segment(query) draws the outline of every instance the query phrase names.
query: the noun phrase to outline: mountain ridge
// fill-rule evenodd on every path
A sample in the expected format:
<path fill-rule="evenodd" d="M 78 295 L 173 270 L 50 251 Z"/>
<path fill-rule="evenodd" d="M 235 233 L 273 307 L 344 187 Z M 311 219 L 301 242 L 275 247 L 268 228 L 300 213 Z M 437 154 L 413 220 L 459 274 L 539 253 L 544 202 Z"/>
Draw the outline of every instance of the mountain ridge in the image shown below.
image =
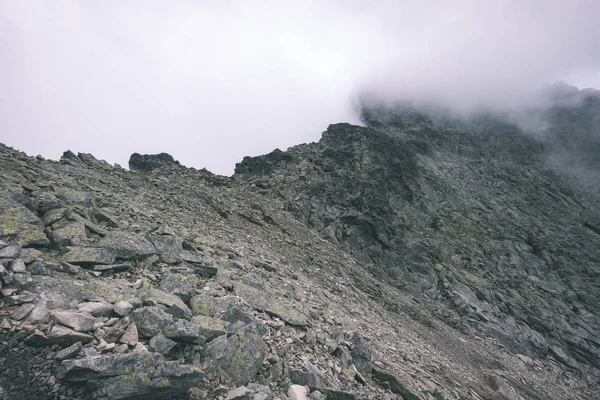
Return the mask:
<path fill-rule="evenodd" d="M 0 256 L 3 299 L 0 308 L 0 390 L 6 399 L 47 398 L 203 398 L 302 399 L 302 389 L 315 399 L 591 399 L 598 390 L 600 345 L 598 312 L 600 263 L 600 218 L 596 206 L 594 145 L 598 139 L 595 101 L 552 110 L 545 115 L 556 129 L 542 139 L 526 132 L 517 124 L 491 116 L 463 121 L 398 107 L 364 107 L 365 126 L 331 124 L 320 141 L 241 160 L 232 178 L 182 166 L 169 155 L 134 155 L 131 172 L 88 155 L 65 152 L 61 161 L 49 161 L 0 146 Z M 589 185 L 580 185 L 581 177 L 553 161 L 558 151 L 569 161 L 586 151 L 577 167 L 591 170 Z"/>

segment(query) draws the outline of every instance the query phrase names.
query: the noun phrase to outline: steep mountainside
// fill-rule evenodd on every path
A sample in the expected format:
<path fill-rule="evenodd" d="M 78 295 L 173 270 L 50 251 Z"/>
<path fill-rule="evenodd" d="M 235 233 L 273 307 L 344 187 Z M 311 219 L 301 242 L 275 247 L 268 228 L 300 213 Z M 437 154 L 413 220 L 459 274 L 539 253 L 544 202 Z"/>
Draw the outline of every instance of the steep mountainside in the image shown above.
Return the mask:
<path fill-rule="evenodd" d="M 595 182 L 598 163 L 592 148 L 598 143 L 600 110 L 593 93 L 575 93 L 584 100 L 556 106 L 540 115 L 550 127 L 543 136 L 525 134 L 517 127 L 489 115 L 466 122 L 406 109 L 364 108 L 365 127 L 332 124 L 319 142 L 242 160 L 232 179 L 182 166 L 168 154 L 131 156 L 130 171 L 83 154 L 65 153 L 60 161 L 48 161 L 0 145 L 0 399 L 305 399 L 593 399 L 598 393 L 600 377 L 600 217 Z"/>

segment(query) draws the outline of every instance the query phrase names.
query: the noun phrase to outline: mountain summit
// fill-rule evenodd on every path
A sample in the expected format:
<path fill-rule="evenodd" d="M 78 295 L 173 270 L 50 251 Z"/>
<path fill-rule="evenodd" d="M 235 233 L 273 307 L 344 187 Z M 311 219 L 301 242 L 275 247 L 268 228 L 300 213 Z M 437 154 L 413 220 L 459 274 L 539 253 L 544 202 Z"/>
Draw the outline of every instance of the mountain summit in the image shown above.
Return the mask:
<path fill-rule="evenodd" d="M 404 106 L 369 105 L 362 109 L 363 126 L 336 124 L 329 126 L 320 141 L 241 160 L 232 178 L 184 167 L 168 154 L 131 156 L 129 171 L 96 159 L 91 155 L 66 152 L 60 162 L 31 157 L 0 144 L 0 398 L 12 399 L 407 399 L 592 399 L 598 394 L 600 377 L 600 119 L 600 97 L 596 91 L 574 91 L 557 87 L 550 107 L 505 114 L 482 113 L 467 119 Z"/>

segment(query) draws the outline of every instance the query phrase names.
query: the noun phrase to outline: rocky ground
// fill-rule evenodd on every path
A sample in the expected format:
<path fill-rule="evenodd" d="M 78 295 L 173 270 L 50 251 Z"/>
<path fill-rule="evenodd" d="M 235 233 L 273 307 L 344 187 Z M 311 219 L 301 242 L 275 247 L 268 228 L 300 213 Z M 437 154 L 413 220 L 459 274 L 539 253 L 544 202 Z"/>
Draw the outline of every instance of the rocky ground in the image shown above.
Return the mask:
<path fill-rule="evenodd" d="M 65 153 L 59 162 L 30 156 L 0 145 L 0 398 L 11 399 L 409 399 L 594 399 L 600 378 L 600 340 L 598 315 L 600 262 L 600 219 L 595 191 L 577 184 L 580 174 L 555 169 L 557 149 L 566 150 L 522 133 L 518 128 L 489 119 L 468 123 L 433 119 L 421 113 L 367 107 L 363 112 L 367 127 L 333 124 L 318 142 L 241 161 L 232 179 L 182 166 L 169 155 L 134 155 L 129 170 L 100 161 L 88 154 Z M 586 126 L 586 137 L 599 132 Z M 551 117 L 567 115 L 554 109 Z M 594 172 L 593 160 L 584 166 Z"/>

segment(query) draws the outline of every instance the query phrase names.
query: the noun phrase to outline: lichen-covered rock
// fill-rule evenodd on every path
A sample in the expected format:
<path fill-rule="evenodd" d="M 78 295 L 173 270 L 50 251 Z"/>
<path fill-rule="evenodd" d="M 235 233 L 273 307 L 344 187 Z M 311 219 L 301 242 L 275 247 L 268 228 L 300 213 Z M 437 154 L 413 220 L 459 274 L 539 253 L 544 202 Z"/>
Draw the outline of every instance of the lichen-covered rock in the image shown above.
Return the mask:
<path fill-rule="evenodd" d="M 46 246 L 50 245 L 50 241 L 43 231 L 43 225 L 40 219 L 30 210 L 20 205 L 16 205 L 12 207 L 0 208 L 0 238 L 11 238 L 20 246 Z"/>
<path fill-rule="evenodd" d="M 65 246 L 83 246 L 88 243 L 85 226 L 83 222 L 73 222 L 63 227 L 56 229 L 52 231 L 52 241 L 58 245 Z"/>
<path fill-rule="evenodd" d="M 246 385 L 257 373 L 263 362 L 265 354 L 265 345 L 259 328 L 255 323 L 251 323 L 242 327 L 239 331 L 229 337 L 225 335 L 218 337 L 207 344 L 203 350 L 202 355 L 204 362 L 204 367 L 208 375 L 215 376 L 219 374 L 235 385 Z"/>
<path fill-rule="evenodd" d="M 151 338 L 161 333 L 166 337 L 176 341 L 185 342 L 190 342 L 194 343 L 202 341 L 202 337 L 199 327 L 192 322 L 182 319 L 175 318 L 171 315 L 167 313 L 159 306 L 153 306 L 149 307 L 144 307 L 134 310 L 130 316 L 131 320 L 136 324 L 140 336 L 146 338 Z"/>
<path fill-rule="evenodd" d="M 236 282 L 234 286 L 234 290 L 237 295 L 241 297 L 253 307 L 259 310 L 267 312 L 270 315 L 281 318 L 284 321 L 291 325 L 298 326 L 304 326 L 307 322 L 307 317 L 302 313 L 290 306 L 285 305 L 268 293 L 264 292 L 240 282 Z"/>
<path fill-rule="evenodd" d="M 85 247 L 72 247 L 63 257 L 63 261 L 73 264 L 87 266 L 97 264 L 112 264 L 116 261 L 117 253 L 109 248 Z"/>
<path fill-rule="evenodd" d="M 224 321 L 217 319 L 201 315 L 197 315 L 191 319 L 191 322 L 197 325 L 199 329 L 201 334 L 205 337 L 207 341 L 211 341 L 219 336 L 227 334 L 227 327 L 228 323 Z"/>
<path fill-rule="evenodd" d="M 200 279 L 193 274 L 171 273 L 166 273 L 163 277 L 158 286 L 164 291 L 168 293 L 173 294 L 181 298 L 186 303 L 192 295 L 196 293 L 196 290 L 200 288 L 201 284 Z"/>
<path fill-rule="evenodd" d="M 125 232 L 115 231 L 106 236 L 96 243 L 95 246 L 107 249 L 117 258 L 124 259 L 141 259 L 153 255 L 156 251 L 153 245 L 141 235 Z"/>
<path fill-rule="evenodd" d="M 159 334 L 150 339 L 149 343 L 150 349 L 161 354 L 165 355 L 169 353 L 173 347 L 177 346 L 177 342 L 167 338 L 161 332 Z"/>

